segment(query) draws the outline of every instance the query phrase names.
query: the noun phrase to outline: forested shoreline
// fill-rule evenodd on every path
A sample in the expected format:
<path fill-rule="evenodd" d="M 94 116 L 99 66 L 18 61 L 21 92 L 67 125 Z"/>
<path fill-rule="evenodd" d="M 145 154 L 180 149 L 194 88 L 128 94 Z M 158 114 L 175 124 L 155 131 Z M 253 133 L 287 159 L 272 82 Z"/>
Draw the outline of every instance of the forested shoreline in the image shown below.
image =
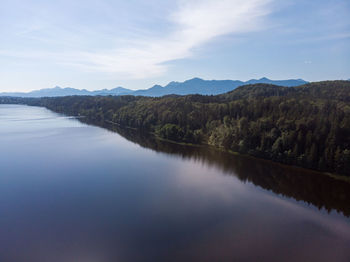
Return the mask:
<path fill-rule="evenodd" d="M 281 163 L 350 176 L 350 81 L 324 81 L 304 85 L 297 87 L 283 87 L 266 84 L 259 84 L 243 86 L 224 94 L 214 96 L 192 95 L 181 96 L 171 95 L 157 98 L 136 96 L 77 96 L 42 98 L 24 98 L 0 97 L 0 103 L 17 103 L 45 107 L 53 111 L 75 116 L 83 116 L 88 120 L 96 122 L 112 122 L 124 127 L 130 127 L 152 133 L 162 138 L 178 142 L 198 144 L 206 144 L 232 151 L 272 160 Z"/>

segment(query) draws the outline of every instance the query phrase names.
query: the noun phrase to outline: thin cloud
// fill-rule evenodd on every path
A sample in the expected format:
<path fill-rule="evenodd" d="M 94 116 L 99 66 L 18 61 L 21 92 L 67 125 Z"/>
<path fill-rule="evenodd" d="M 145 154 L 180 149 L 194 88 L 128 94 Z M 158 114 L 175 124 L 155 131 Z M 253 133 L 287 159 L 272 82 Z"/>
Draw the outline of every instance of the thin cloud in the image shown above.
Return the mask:
<path fill-rule="evenodd" d="M 13 52 L 0 50 L 0 55 L 7 56 L 13 56 L 26 59 L 33 58 L 47 61 L 49 63 L 54 63 L 77 68 L 86 71 L 111 73 L 118 77 L 131 78 L 146 78 L 159 76 L 165 73 L 168 67 L 165 63 L 176 60 L 187 58 L 193 56 L 193 49 L 221 35 L 245 33 L 262 29 L 266 17 L 271 11 L 271 0 L 179 0 L 177 4 L 178 9 L 169 15 L 168 21 L 172 24 L 172 30 L 162 37 L 150 37 L 140 36 L 140 39 L 122 39 L 114 38 L 114 42 L 126 42 L 128 43 L 113 49 L 109 49 L 82 51 L 78 48 L 72 46 L 68 49 L 53 52 L 48 50 L 27 52 Z"/>
<path fill-rule="evenodd" d="M 137 45 L 133 47 L 120 48 L 103 52 L 97 52 L 81 53 L 80 66 L 86 69 L 95 70 L 113 73 L 117 73 L 134 78 L 141 78 L 158 76 L 166 72 L 168 66 L 163 63 L 175 60 L 187 58 L 192 56 L 192 49 L 211 40 L 216 37 L 223 35 L 237 33 L 242 33 L 262 29 L 263 19 L 270 11 L 270 0 L 194 0 L 186 1 L 179 1 L 179 9 L 170 16 L 170 20 L 175 24 L 176 29 L 167 36 L 163 37 L 137 41 Z"/>

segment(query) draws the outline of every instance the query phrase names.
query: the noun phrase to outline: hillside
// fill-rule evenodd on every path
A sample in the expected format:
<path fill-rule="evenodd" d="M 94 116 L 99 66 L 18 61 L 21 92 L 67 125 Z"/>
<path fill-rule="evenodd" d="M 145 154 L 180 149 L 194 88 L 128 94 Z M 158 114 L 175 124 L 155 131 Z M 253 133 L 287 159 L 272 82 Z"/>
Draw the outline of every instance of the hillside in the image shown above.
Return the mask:
<path fill-rule="evenodd" d="M 130 127 L 153 133 L 162 138 L 179 142 L 206 144 L 232 151 L 238 152 L 287 164 L 300 166 L 308 168 L 342 174 L 350 176 L 350 81 L 327 81 L 307 84 L 297 87 L 284 87 L 267 84 L 259 84 L 243 86 L 225 94 L 214 96 L 191 95 L 183 96 L 168 96 L 157 98 L 127 96 L 111 97 L 92 97 L 88 96 L 34 99 L 4 98 L 0 99 L 1 103 L 25 103 L 31 105 L 44 106 L 54 111 L 72 115 L 80 115 L 91 121 L 115 123 L 123 127 Z"/>

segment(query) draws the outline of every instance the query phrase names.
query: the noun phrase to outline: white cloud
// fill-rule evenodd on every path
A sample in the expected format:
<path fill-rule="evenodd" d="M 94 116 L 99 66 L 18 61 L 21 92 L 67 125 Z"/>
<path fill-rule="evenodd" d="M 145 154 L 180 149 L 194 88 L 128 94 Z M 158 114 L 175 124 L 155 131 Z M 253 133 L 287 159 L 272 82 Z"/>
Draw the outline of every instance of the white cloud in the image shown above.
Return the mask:
<path fill-rule="evenodd" d="M 112 49 L 82 51 L 72 47 L 64 52 L 43 52 L 39 51 L 28 54 L 21 54 L 17 52 L 13 55 L 20 57 L 26 57 L 30 56 L 50 60 L 55 63 L 73 66 L 81 70 L 105 72 L 114 74 L 119 77 L 132 78 L 147 78 L 162 75 L 167 69 L 166 62 L 191 57 L 193 49 L 217 37 L 222 35 L 247 32 L 261 29 L 264 23 L 264 19 L 269 13 L 271 8 L 270 4 L 272 0 L 178 0 L 178 9 L 171 14 L 169 18 L 170 22 L 174 25 L 171 32 L 161 37 L 154 37 L 128 40 L 130 44 Z M 115 42 L 121 42 L 119 38 Z"/>
<path fill-rule="evenodd" d="M 218 36 L 228 34 L 239 33 L 261 29 L 262 24 L 262 20 L 269 12 L 269 6 L 271 0 L 182 0 L 179 3 L 179 9 L 171 15 L 170 19 L 176 25 L 175 30 L 163 38 L 157 38 L 138 41 L 136 47 L 128 47 L 102 52 L 81 53 L 80 65 L 87 69 L 123 74 L 130 77 L 137 78 L 142 78 L 159 75 L 167 71 L 167 66 L 163 64 L 169 61 L 191 57 L 193 48 L 205 43 Z"/>

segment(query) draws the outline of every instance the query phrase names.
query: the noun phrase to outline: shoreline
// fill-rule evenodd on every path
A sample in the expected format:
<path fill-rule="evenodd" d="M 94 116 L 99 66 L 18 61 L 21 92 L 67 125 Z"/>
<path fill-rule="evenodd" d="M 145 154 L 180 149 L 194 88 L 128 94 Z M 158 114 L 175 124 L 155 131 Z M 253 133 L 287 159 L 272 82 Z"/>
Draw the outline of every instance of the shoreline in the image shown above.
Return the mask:
<path fill-rule="evenodd" d="M 337 180 L 340 180 L 347 183 L 350 183 L 350 177 L 347 176 L 329 172 L 324 172 L 317 170 L 294 165 L 290 165 L 269 159 L 260 157 L 253 156 L 248 154 L 244 154 L 230 150 L 229 150 L 208 144 L 204 143 L 198 144 L 189 143 L 166 139 L 159 136 L 154 132 L 150 132 L 142 131 L 136 128 L 123 126 L 115 122 L 108 120 L 103 121 L 109 124 L 115 125 L 123 129 L 129 129 L 137 132 L 141 132 L 145 134 L 153 136 L 157 140 L 165 142 L 179 145 L 183 146 L 187 146 L 205 148 L 218 151 L 227 153 L 233 155 L 249 158 L 256 159 L 254 160 L 264 161 L 278 165 L 294 169 L 296 171 L 300 170 L 304 170 L 315 173 L 319 175 L 327 176 Z"/>

